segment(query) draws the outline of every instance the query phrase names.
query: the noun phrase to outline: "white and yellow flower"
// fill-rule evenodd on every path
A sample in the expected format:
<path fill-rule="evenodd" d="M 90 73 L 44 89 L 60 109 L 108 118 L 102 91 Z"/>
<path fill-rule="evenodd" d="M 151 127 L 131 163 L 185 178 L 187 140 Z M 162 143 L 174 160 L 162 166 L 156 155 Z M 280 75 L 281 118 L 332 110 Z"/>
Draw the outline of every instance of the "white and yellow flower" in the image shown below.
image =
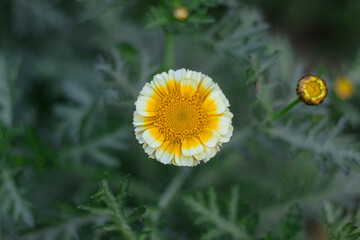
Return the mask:
<path fill-rule="evenodd" d="M 136 138 L 149 156 L 165 164 L 173 164 L 179 166 L 195 166 L 201 161 L 207 162 L 211 158 L 219 151 L 222 144 L 229 141 L 233 133 L 232 120 L 233 116 L 229 109 L 230 104 L 217 84 L 213 82 L 211 78 L 201 73 L 183 69 L 175 71 L 171 70 L 156 75 L 150 83 L 146 83 L 142 90 L 135 104 L 136 106 L 133 123 L 135 127 Z"/>

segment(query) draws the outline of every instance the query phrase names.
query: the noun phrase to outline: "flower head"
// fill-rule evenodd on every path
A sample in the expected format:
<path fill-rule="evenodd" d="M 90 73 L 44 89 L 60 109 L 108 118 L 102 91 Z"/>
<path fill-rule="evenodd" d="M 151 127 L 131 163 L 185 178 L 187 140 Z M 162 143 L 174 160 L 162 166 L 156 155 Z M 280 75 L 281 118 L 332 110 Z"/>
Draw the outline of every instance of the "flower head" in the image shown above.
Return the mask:
<path fill-rule="evenodd" d="M 338 96 L 342 99 L 345 100 L 350 98 L 353 96 L 355 87 L 354 86 L 350 80 L 349 78 L 343 76 L 338 78 L 337 79 L 335 83 L 335 91 Z"/>
<path fill-rule="evenodd" d="M 328 91 L 325 83 L 324 80 L 317 76 L 316 75 L 308 74 L 309 75 L 304 75 L 298 82 L 297 89 L 297 93 L 301 100 L 302 101 L 308 105 L 317 105 L 323 102 L 326 96 Z"/>
<path fill-rule="evenodd" d="M 186 19 L 188 17 L 189 13 L 188 9 L 184 7 L 179 7 L 175 9 L 174 12 L 174 16 L 177 20 L 182 21 Z"/>
<path fill-rule="evenodd" d="M 192 166 L 196 165 L 201 161 L 206 162 L 216 154 L 222 144 L 229 141 L 233 131 L 233 128 L 231 124 L 233 115 L 229 110 L 229 103 L 222 91 L 209 77 L 201 73 L 182 69 L 176 71 L 170 70 L 156 75 L 151 82 L 146 84 L 141 91 L 136 103 L 136 110 L 134 113 L 134 123 L 136 137 L 146 152 L 151 157 L 165 164 L 173 164 L 179 166 Z"/>

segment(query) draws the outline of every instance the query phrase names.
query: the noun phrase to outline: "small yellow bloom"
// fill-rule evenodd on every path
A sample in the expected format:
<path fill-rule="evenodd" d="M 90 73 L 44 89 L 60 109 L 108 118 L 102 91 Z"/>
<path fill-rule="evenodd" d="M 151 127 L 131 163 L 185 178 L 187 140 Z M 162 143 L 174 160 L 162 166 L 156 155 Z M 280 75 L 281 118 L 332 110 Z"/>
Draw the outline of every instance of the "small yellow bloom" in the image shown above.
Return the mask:
<path fill-rule="evenodd" d="M 325 98 L 327 95 L 328 91 L 325 83 L 324 80 L 317 76 L 316 75 L 308 74 L 309 75 L 304 75 L 298 82 L 297 89 L 297 93 L 301 100 L 302 101 L 308 105 L 317 105 L 323 102 Z"/>
<path fill-rule="evenodd" d="M 229 141 L 233 133 L 232 120 L 233 115 L 229 110 L 229 103 L 219 86 L 213 82 L 211 78 L 201 73 L 183 69 L 174 71 L 170 70 L 156 75 L 152 81 L 144 86 L 135 104 L 136 108 L 133 121 L 136 137 L 148 155 L 165 164 L 173 164 L 179 166 L 192 166 L 196 165 L 201 161 L 207 162 L 211 158 L 219 151 L 222 144 Z"/>
<path fill-rule="evenodd" d="M 353 96 L 355 88 L 350 79 L 346 77 L 343 76 L 338 78 L 337 79 L 335 83 L 335 91 L 338 96 L 339 97 L 344 100 L 351 98 Z"/>
<path fill-rule="evenodd" d="M 180 8 L 176 8 L 174 11 L 174 16 L 177 20 L 182 21 L 186 19 L 188 17 L 189 13 L 187 9 L 188 8 L 182 7 L 178 7 Z"/>

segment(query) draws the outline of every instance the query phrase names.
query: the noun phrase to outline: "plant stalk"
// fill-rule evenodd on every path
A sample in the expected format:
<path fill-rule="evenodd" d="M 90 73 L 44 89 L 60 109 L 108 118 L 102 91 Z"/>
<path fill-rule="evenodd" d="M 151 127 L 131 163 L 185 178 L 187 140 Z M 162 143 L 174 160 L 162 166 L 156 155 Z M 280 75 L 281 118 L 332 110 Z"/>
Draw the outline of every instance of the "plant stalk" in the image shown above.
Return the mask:
<path fill-rule="evenodd" d="M 167 34 L 166 32 L 166 43 L 165 52 L 164 67 L 166 71 L 169 69 L 173 68 L 174 64 L 174 38 L 173 34 L 168 32 Z"/>
<path fill-rule="evenodd" d="M 292 102 L 284 108 L 279 112 L 271 117 L 271 121 L 273 121 L 281 117 L 297 104 L 301 101 L 300 98 L 298 98 Z"/>
<path fill-rule="evenodd" d="M 177 174 L 172 180 L 171 182 L 165 190 L 158 202 L 158 211 L 154 214 L 153 218 L 154 222 L 157 222 L 160 216 L 162 211 L 167 208 L 171 201 L 182 186 L 184 183 L 187 177 L 190 173 L 191 169 L 186 167 L 182 167 Z"/>

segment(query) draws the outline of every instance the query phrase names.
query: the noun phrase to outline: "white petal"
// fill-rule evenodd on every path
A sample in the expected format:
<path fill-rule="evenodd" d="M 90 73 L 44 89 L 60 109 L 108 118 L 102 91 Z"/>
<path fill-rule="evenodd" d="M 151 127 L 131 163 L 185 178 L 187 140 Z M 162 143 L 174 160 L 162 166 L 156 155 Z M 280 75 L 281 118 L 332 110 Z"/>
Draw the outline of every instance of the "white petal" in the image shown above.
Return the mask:
<path fill-rule="evenodd" d="M 136 126 L 135 129 L 135 133 L 139 133 L 144 131 L 148 129 L 150 127 L 148 126 L 144 125 L 146 126 Z"/>
<path fill-rule="evenodd" d="M 151 147 L 146 143 L 144 143 L 143 146 L 145 153 L 149 154 L 147 155 L 152 155 L 155 151 L 156 149 Z"/>
<path fill-rule="evenodd" d="M 193 71 L 189 70 L 186 72 L 185 79 L 190 79 Z"/>
<path fill-rule="evenodd" d="M 228 108 L 224 113 L 221 114 L 228 117 L 231 119 L 233 118 L 233 115 L 229 110 Z"/>
<path fill-rule="evenodd" d="M 204 161 L 204 163 L 208 162 L 211 158 L 206 158 L 202 160 Z"/>
<path fill-rule="evenodd" d="M 205 76 L 205 77 L 199 85 L 198 90 L 199 90 L 199 94 L 201 97 L 210 94 L 212 87 L 213 89 L 214 84 L 212 80 L 212 79 L 207 76 Z"/>
<path fill-rule="evenodd" d="M 206 146 L 209 147 L 215 147 L 218 142 L 220 138 L 220 135 L 216 130 L 208 128 L 204 128 L 199 134 L 200 141 Z"/>
<path fill-rule="evenodd" d="M 180 160 L 183 155 L 181 149 L 181 145 L 182 144 L 178 143 L 176 145 L 175 143 L 174 151 L 175 153 L 174 164 L 180 166 Z"/>
<path fill-rule="evenodd" d="M 191 77 L 191 79 L 195 80 L 196 84 L 198 85 L 200 82 L 203 74 L 202 73 L 193 71 Z"/>
<path fill-rule="evenodd" d="M 215 84 L 214 84 L 213 88 L 210 90 L 215 91 L 221 91 L 221 90 L 217 83 Z"/>
<path fill-rule="evenodd" d="M 209 159 L 213 157 L 216 154 L 217 150 L 216 152 L 215 148 L 211 148 L 205 147 L 204 151 L 202 153 L 195 155 L 195 158 L 200 161 L 201 160 L 205 159 Z"/>
<path fill-rule="evenodd" d="M 193 137 L 192 138 L 184 140 L 182 143 L 182 152 L 184 156 L 192 156 L 202 152 L 204 149 L 204 147 L 197 138 Z"/>
<path fill-rule="evenodd" d="M 195 155 L 194 157 L 198 160 L 201 160 L 207 157 L 208 157 L 208 155 L 206 151 L 204 149 L 204 151 L 200 153 Z"/>
<path fill-rule="evenodd" d="M 211 92 L 209 96 L 205 99 L 204 104 L 204 108 L 205 112 L 209 115 L 214 115 L 223 113 L 227 108 L 227 107 L 223 100 L 223 94 L 219 91 L 213 91 L 215 92 Z"/>
<path fill-rule="evenodd" d="M 220 141 L 222 143 L 230 142 L 229 141 L 230 139 L 233 134 L 233 129 L 232 125 L 230 125 L 228 133 L 224 134 L 226 135 L 221 135 L 219 142 Z"/>
<path fill-rule="evenodd" d="M 155 153 L 156 159 L 163 163 L 163 164 L 167 164 L 171 162 L 174 157 L 174 144 L 169 141 L 165 141 L 156 151 Z"/>
<path fill-rule="evenodd" d="M 226 106 L 229 107 L 230 105 L 229 101 L 228 100 L 221 90 L 220 89 L 221 94 L 222 92 L 221 97 Z"/>
<path fill-rule="evenodd" d="M 162 76 L 165 81 L 168 82 L 169 78 L 169 75 L 165 72 L 161 73 Z"/>
<path fill-rule="evenodd" d="M 168 73 L 169 79 L 174 79 L 174 75 L 175 73 L 171 68 Z"/>
<path fill-rule="evenodd" d="M 136 111 L 140 114 L 144 116 L 155 116 L 157 113 L 158 109 L 158 105 L 155 99 L 145 96 L 139 96 L 135 104 L 136 106 Z"/>
<path fill-rule="evenodd" d="M 141 95 L 151 97 L 157 99 L 161 98 L 160 97 L 155 91 L 152 85 L 148 83 L 146 83 L 140 92 Z"/>
<path fill-rule="evenodd" d="M 137 133 L 135 134 L 136 138 L 140 144 L 146 143 L 145 142 L 142 136 L 142 133 Z"/>
<path fill-rule="evenodd" d="M 186 70 L 184 69 L 178 69 L 180 70 L 176 70 L 174 76 L 174 78 L 176 82 L 179 82 L 184 79 L 186 74 Z"/>
<path fill-rule="evenodd" d="M 208 148 L 209 152 L 209 154 L 210 158 L 214 157 L 219 150 L 217 150 L 218 146 L 214 148 Z"/>
<path fill-rule="evenodd" d="M 184 96 L 191 96 L 196 93 L 197 89 L 197 85 L 195 80 L 189 79 L 185 79 L 180 82 L 180 93 Z"/>
<path fill-rule="evenodd" d="M 222 115 L 215 115 L 213 116 L 209 116 L 208 118 L 208 122 L 207 127 L 216 130 L 220 135 L 224 135 L 228 133 L 231 124 L 231 120 L 229 117 Z"/>
<path fill-rule="evenodd" d="M 197 159 L 193 158 L 193 162 L 192 166 L 195 166 L 199 164 L 199 161 Z"/>
<path fill-rule="evenodd" d="M 144 140 L 150 147 L 155 148 L 159 147 L 163 142 L 164 142 L 165 138 L 164 134 L 160 133 L 159 128 L 155 127 L 148 129 L 143 132 L 143 138 Z"/>
<path fill-rule="evenodd" d="M 195 159 L 192 157 L 188 157 L 182 156 L 180 159 L 179 167 L 180 166 L 193 166 L 194 164 Z"/>
<path fill-rule="evenodd" d="M 158 74 L 154 76 L 152 83 L 154 87 L 158 90 L 160 94 L 165 95 L 169 93 L 168 91 L 167 84 L 165 80 L 161 74 Z"/>
<path fill-rule="evenodd" d="M 136 126 L 148 125 L 154 123 L 154 119 L 150 117 L 143 116 L 135 112 L 134 113 L 133 125 Z"/>

